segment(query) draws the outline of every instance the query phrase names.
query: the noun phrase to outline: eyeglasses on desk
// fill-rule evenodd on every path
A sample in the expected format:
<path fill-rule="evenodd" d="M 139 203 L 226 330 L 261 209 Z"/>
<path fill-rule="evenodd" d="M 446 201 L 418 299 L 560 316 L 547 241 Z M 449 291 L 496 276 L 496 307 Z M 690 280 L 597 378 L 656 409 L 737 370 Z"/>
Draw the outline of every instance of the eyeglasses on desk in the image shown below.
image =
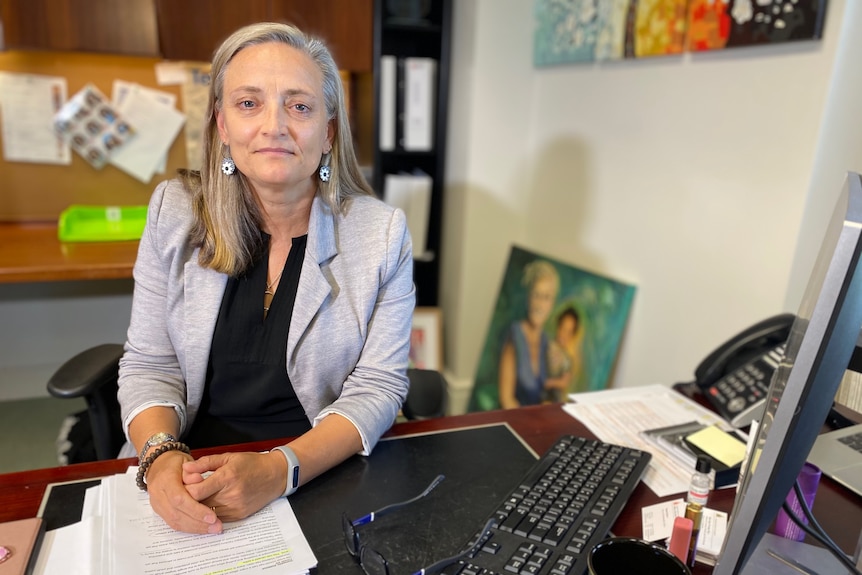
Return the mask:
<path fill-rule="evenodd" d="M 361 542 L 357 528 L 372 522 L 381 517 L 400 509 L 425 497 L 444 479 L 445 475 L 438 475 L 423 492 L 410 499 L 388 505 L 378 510 L 374 511 L 355 520 L 351 520 L 344 512 L 342 516 L 342 527 L 347 550 L 350 554 L 360 565 L 366 575 L 391 575 L 388 562 L 382 554 L 365 544 Z M 449 557 L 416 571 L 413 575 L 430 575 L 438 573 L 449 565 L 475 554 L 489 535 L 496 523 L 495 519 L 490 519 L 485 525 L 478 537 L 468 549 L 456 555 Z"/>

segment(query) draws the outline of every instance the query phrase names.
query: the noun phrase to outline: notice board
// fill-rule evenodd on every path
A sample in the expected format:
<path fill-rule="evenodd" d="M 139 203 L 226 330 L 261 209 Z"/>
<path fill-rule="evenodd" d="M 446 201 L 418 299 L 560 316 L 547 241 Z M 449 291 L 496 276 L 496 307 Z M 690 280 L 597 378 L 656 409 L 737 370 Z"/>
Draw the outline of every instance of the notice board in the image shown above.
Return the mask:
<path fill-rule="evenodd" d="M 168 152 L 165 174 L 154 174 L 150 182 L 144 183 L 108 163 L 98 171 L 73 151 L 71 165 L 57 165 L 6 161 L 0 155 L 0 221 L 56 221 L 61 211 L 72 204 L 105 205 L 146 205 L 152 192 L 160 181 L 173 177 L 178 169 L 186 166 L 185 130 L 181 130 Z M 0 53 L 0 71 L 6 72 L 64 77 L 67 83 L 67 97 L 71 97 L 88 83 L 92 83 L 110 99 L 114 80 L 119 79 L 175 94 L 177 98 L 177 107 L 181 109 L 180 86 L 159 86 L 156 81 L 155 64 L 161 61 L 157 58 L 101 54 L 61 52 L 12 51 Z M 0 110 L 0 123 L 4 114 L 14 114 L 15 110 Z M 4 145 L 0 132 L 0 146 Z"/>

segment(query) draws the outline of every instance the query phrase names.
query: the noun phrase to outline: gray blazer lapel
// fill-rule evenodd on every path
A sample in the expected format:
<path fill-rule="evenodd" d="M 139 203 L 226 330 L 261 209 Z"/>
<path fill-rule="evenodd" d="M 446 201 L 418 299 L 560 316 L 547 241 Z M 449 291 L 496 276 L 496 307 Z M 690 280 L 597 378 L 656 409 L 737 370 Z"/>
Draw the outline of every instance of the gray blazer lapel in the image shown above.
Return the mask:
<path fill-rule="evenodd" d="M 192 258 L 185 264 L 184 309 L 184 320 L 186 339 L 186 374 L 188 405 L 199 405 L 202 397 L 214 329 L 223 297 L 227 276 L 221 273 L 199 267 L 197 263 L 198 250 L 195 250 Z"/>
<path fill-rule="evenodd" d="M 326 268 L 330 259 L 336 255 L 335 217 L 319 196 L 315 196 L 310 219 L 307 244 L 287 342 L 287 353 L 288 365 L 295 349 L 302 336 L 306 331 L 320 308 L 330 295 L 334 287 L 327 276 Z"/>

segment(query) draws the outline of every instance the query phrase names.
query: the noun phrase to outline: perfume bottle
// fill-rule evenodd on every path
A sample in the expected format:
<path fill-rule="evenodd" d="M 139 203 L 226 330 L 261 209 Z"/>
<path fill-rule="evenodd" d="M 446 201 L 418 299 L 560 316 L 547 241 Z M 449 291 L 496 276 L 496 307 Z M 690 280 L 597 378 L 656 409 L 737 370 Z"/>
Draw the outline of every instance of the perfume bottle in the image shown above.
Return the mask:
<path fill-rule="evenodd" d="M 703 512 L 707 503 L 710 487 L 710 479 L 711 463 L 708 457 L 699 456 L 696 462 L 695 471 L 692 476 L 688 492 L 684 516 L 692 521 L 692 529 L 686 563 L 690 566 L 694 566 L 697 547 L 697 541 L 699 534 Z"/>

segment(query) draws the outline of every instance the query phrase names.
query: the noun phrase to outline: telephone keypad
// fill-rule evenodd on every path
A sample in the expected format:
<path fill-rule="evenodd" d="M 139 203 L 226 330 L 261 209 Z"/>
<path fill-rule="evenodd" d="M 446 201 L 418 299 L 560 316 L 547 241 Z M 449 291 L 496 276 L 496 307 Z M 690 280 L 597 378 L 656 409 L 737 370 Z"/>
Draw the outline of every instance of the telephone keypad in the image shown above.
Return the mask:
<path fill-rule="evenodd" d="M 738 368 L 710 386 L 708 390 L 707 397 L 720 414 L 734 425 L 740 427 L 747 425 L 759 415 L 758 409 L 763 403 L 769 388 L 771 377 L 782 358 L 784 353 L 784 344 L 778 346 L 765 355 L 757 358 L 745 365 Z"/>

